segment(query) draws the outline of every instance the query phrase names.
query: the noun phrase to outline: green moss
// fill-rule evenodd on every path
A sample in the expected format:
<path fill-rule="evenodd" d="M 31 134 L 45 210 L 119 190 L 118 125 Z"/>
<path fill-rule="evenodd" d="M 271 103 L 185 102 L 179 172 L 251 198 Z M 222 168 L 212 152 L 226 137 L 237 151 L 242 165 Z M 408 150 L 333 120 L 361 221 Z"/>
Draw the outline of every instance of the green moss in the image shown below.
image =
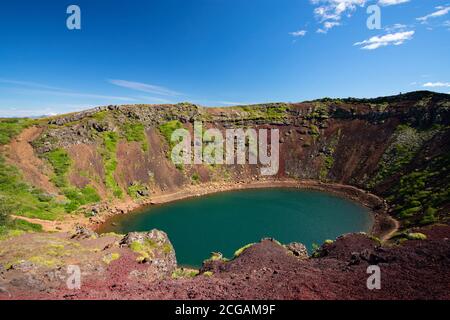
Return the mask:
<path fill-rule="evenodd" d="M 139 182 L 133 182 L 133 184 L 127 188 L 127 192 L 129 196 L 130 196 L 134 199 L 138 199 L 142 197 L 141 194 L 143 191 L 147 190 L 147 187 L 141 183 Z"/>
<path fill-rule="evenodd" d="M 256 243 L 252 243 L 248 244 L 235 251 L 234 256 L 234 257 L 238 257 L 239 256 L 247 249 L 254 245 Z"/>
<path fill-rule="evenodd" d="M 172 272 L 172 279 L 193 278 L 199 274 L 199 271 L 194 269 L 184 268 L 177 268 L 176 270 Z"/>
<path fill-rule="evenodd" d="M 221 261 L 225 262 L 229 260 L 228 259 L 224 257 L 223 256 L 221 253 L 213 252 L 211 255 L 211 257 L 205 261 Z"/>
<path fill-rule="evenodd" d="M 60 264 L 58 260 L 57 259 L 48 257 L 44 255 L 45 256 L 34 256 L 28 259 L 31 262 L 39 266 L 49 268 L 55 268 Z"/>
<path fill-rule="evenodd" d="M 137 259 L 137 261 L 141 261 L 142 262 L 143 260 L 148 259 L 154 256 L 154 250 L 157 249 L 161 249 L 164 251 L 162 252 L 168 251 L 168 247 L 159 248 L 158 244 L 154 241 L 150 239 L 147 239 L 143 242 L 135 241 L 130 244 L 130 249 L 134 252 L 139 254 L 140 255 Z M 170 252 L 172 250 L 171 246 L 170 248 Z"/>
<path fill-rule="evenodd" d="M 392 141 L 383 155 L 378 167 L 376 176 L 367 184 L 368 188 L 372 188 L 382 182 L 388 177 L 398 172 L 412 161 L 419 151 L 423 144 L 431 139 L 438 131 L 438 129 L 434 128 L 427 130 L 420 130 L 404 125 L 399 125 L 396 130 L 392 138 Z"/>
<path fill-rule="evenodd" d="M 100 111 L 92 115 L 91 118 L 97 120 L 99 122 L 101 122 L 105 120 L 108 114 L 108 111 L 104 110 L 102 111 Z"/>
<path fill-rule="evenodd" d="M 192 176 L 191 179 L 192 183 L 194 184 L 198 184 L 200 182 L 200 178 L 199 174 L 195 172 Z"/>
<path fill-rule="evenodd" d="M 398 184 L 392 188 L 392 195 L 387 198 L 389 202 L 395 204 L 394 211 L 403 221 L 406 226 L 412 223 L 427 224 L 437 222 L 442 218 L 445 223 L 446 215 L 438 216 L 438 209 L 450 201 L 450 153 L 448 153 L 429 160 L 424 167 L 419 170 L 413 171 L 403 176 Z"/>
<path fill-rule="evenodd" d="M 161 133 L 169 146 L 169 153 L 170 153 L 172 149 L 176 144 L 176 142 L 172 142 L 171 137 L 172 139 L 172 135 L 175 130 L 183 128 L 183 127 L 182 123 L 178 120 L 173 120 L 163 124 L 158 127 Z"/>
<path fill-rule="evenodd" d="M 320 135 L 320 131 L 319 129 L 316 125 L 312 124 L 310 126 L 310 134 L 313 136 L 318 136 Z"/>
<path fill-rule="evenodd" d="M 105 171 L 105 184 L 107 188 L 111 191 L 114 197 L 118 198 L 122 198 L 123 194 L 122 190 L 115 179 L 114 174 L 116 170 L 117 166 L 117 154 L 116 156 L 117 149 L 118 137 L 117 133 L 113 132 L 102 132 L 103 148 L 100 153 L 101 153 L 103 159 Z"/>
<path fill-rule="evenodd" d="M 305 116 L 305 119 L 312 120 L 316 120 L 321 121 L 329 118 L 328 106 L 325 104 L 321 102 L 315 102 L 314 104 L 314 108 L 312 112 Z"/>
<path fill-rule="evenodd" d="M 209 271 L 205 271 L 207 272 L 205 272 L 201 274 L 207 277 L 209 277 L 213 276 L 213 272 Z"/>
<path fill-rule="evenodd" d="M 142 149 L 144 152 L 148 151 L 148 145 L 145 133 L 145 128 L 143 124 L 135 122 L 127 122 L 122 126 L 123 133 L 125 137 L 128 142 L 140 142 L 142 147 Z"/>
<path fill-rule="evenodd" d="M 420 224 L 422 225 L 426 225 L 436 223 L 438 220 L 437 216 L 437 212 L 438 210 L 436 208 L 428 207 L 425 212 L 425 214 L 421 220 L 420 219 Z"/>
<path fill-rule="evenodd" d="M 97 192 L 93 187 L 88 185 L 83 188 L 78 188 L 70 186 L 67 180 L 67 175 L 72 164 L 70 157 L 66 151 L 62 149 L 55 149 L 43 155 L 48 160 L 53 167 L 54 175 L 52 179 L 56 186 L 60 188 L 68 201 L 64 206 L 66 212 L 72 212 L 76 210 L 81 206 L 86 204 L 98 202 L 101 200 Z"/>
<path fill-rule="evenodd" d="M 244 116 L 244 119 L 249 120 L 266 119 L 264 120 L 280 121 L 285 119 L 287 115 L 287 111 L 289 110 L 289 106 L 285 104 L 281 103 L 279 104 L 257 105 L 240 106 L 236 108 L 245 112 L 247 116 Z"/>
<path fill-rule="evenodd" d="M 118 253 L 111 253 L 109 254 L 104 256 L 102 260 L 105 264 L 109 265 L 112 262 L 120 258 L 120 254 Z"/>
<path fill-rule="evenodd" d="M 329 170 L 333 167 L 334 163 L 334 159 L 332 155 L 324 155 L 323 158 L 323 164 L 321 168 L 319 173 L 319 177 L 321 180 L 325 180 L 327 177 Z"/>
<path fill-rule="evenodd" d="M 173 247 L 168 243 L 166 243 L 162 246 L 162 250 L 164 254 L 169 254 L 173 251 Z"/>

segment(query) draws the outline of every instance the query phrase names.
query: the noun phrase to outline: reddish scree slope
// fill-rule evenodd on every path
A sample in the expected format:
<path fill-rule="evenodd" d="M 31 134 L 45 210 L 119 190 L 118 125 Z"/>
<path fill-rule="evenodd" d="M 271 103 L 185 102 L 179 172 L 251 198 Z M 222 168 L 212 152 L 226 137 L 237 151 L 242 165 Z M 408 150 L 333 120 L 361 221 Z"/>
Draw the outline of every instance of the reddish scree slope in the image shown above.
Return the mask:
<path fill-rule="evenodd" d="M 129 280 L 128 271 L 136 267 L 134 255 L 126 255 L 115 261 L 108 268 L 108 274 L 100 279 L 87 279 L 80 292 L 63 289 L 47 293 L 31 294 L 27 292 L 16 293 L 15 298 L 22 297 L 40 299 L 52 298 L 61 299 L 292 299 L 450 299 L 450 242 L 448 238 L 450 226 L 437 226 L 419 230 L 427 235 L 429 239 L 422 241 L 408 241 L 400 246 L 396 245 L 379 247 L 376 242 L 361 234 L 354 234 L 341 237 L 332 244 L 322 246 L 322 257 L 300 260 L 275 242 L 268 240 L 264 240 L 244 251 L 241 256 L 228 263 L 216 262 L 204 266 L 202 271 L 209 270 L 215 272 L 213 277 L 201 275 L 191 279 L 177 280 L 166 280 L 150 283 Z M 367 268 L 369 264 L 377 264 L 381 270 L 381 290 L 367 290 L 366 283 L 368 277 Z"/>

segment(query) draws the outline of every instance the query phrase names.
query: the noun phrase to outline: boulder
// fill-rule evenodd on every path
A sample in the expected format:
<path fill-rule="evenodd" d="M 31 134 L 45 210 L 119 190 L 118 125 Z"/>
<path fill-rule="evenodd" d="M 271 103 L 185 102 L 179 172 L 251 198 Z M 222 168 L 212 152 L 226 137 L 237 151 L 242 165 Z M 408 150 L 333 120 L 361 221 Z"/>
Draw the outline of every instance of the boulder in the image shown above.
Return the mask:
<path fill-rule="evenodd" d="M 138 261 L 149 266 L 145 271 L 146 278 L 157 279 L 162 278 L 171 274 L 177 267 L 177 263 L 174 249 L 166 233 L 155 229 L 154 229 L 149 232 L 133 232 L 129 233 L 123 237 L 119 244 L 123 247 L 128 247 L 137 254 L 137 261 Z"/>
<path fill-rule="evenodd" d="M 85 227 L 81 226 L 76 226 L 75 232 L 71 237 L 71 239 L 86 239 L 96 237 L 98 237 L 98 234 L 95 232 Z"/>
<path fill-rule="evenodd" d="M 298 257 L 301 259 L 306 259 L 309 257 L 308 254 L 307 248 L 302 244 L 297 242 L 293 242 L 285 246 L 287 249 L 294 254 L 294 256 Z"/>

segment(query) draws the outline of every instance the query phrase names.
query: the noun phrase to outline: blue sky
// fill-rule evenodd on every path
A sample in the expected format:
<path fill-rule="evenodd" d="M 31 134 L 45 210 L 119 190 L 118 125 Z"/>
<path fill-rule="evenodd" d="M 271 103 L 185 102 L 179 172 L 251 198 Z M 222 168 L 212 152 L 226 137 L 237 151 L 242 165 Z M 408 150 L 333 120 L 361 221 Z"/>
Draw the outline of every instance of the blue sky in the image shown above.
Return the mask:
<path fill-rule="evenodd" d="M 115 0 L 29 1 L 17 0 L 0 3 L 0 116 L 19 116 L 64 113 L 100 105 L 115 104 L 192 102 L 208 106 L 221 106 L 276 101 L 293 102 L 324 97 L 372 97 L 425 89 L 450 93 L 450 0 L 170 0 Z M 381 9 L 381 30 L 369 30 L 366 25 L 368 5 L 378 4 Z M 67 30 L 67 6 L 77 4 L 81 10 L 81 30 Z"/>

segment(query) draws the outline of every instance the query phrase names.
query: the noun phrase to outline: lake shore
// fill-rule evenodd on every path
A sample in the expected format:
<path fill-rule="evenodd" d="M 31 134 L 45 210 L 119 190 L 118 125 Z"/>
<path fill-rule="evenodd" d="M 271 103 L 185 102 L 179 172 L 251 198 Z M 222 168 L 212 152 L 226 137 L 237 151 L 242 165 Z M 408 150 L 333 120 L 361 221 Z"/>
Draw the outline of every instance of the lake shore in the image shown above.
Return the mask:
<path fill-rule="evenodd" d="M 373 219 L 373 223 L 370 234 L 375 236 L 383 240 L 387 239 L 398 230 L 399 224 L 396 220 L 389 216 L 387 203 L 381 198 L 364 190 L 352 186 L 333 183 L 326 183 L 313 180 L 306 180 L 284 179 L 282 180 L 244 181 L 230 183 L 222 182 L 208 183 L 188 186 L 181 190 L 173 192 L 165 192 L 153 195 L 148 199 L 143 200 L 138 203 L 131 200 L 123 201 L 109 205 L 106 211 L 102 212 L 97 216 L 89 219 L 88 225 L 91 229 L 98 230 L 109 219 L 114 216 L 126 214 L 150 206 L 163 204 L 175 201 L 217 193 L 231 191 L 266 188 L 294 188 L 326 192 L 349 199 L 363 205 L 369 209 Z"/>

